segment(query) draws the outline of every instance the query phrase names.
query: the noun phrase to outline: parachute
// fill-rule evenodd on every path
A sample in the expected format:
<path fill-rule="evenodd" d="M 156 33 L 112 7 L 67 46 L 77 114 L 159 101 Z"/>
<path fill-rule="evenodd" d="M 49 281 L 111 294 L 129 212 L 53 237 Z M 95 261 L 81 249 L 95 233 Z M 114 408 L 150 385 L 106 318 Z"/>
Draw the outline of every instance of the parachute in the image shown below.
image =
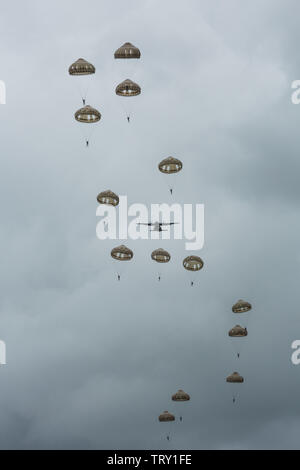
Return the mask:
<path fill-rule="evenodd" d="M 226 378 L 226 382 L 230 384 L 230 385 L 232 396 L 233 403 L 235 403 L 237 399 L 238 395 L 236 387 L 237 387 L 237 384 L 241 384 L 244 383 L 244 379 L 238 372 L 234 372 Z"/>
<path fill-rule="evenodd" d="M 111 255 L 113 259 L 120 261 L 127 261 L 132 259 L 133 257 L 133 252 L 128 248 L 124 245 L 121 245 L 111 250 Z"/>
<path fill-rule="evenodd" d="M 151 259 L 160 264 L 161 267 L 169 262 L 171 258 L 171 255 L 165 250 L 161 248 L 154 250 L 151 254 Z M 158 279 L 160 282 L 162 273 L 161 272 L 162 269 L 160 269 L 158 273 Z"/>
<path fill-rule="evenodd" d="M 123 245 L 116 247 L 111 250 L 111 256 L 116 263 L 117 261 L 118 265 L 117 270 L 118 280 L 120 280 L 121 276 L 124 272 L 124 266 L 128 264 L 123 262 L 132 260 L 133 256 L 133 251 L 128 248 L 124 245 Z"/>
<path fill-rule="evenodd" d="M 170 422 L 171 424 L 174 420 L 175 422 L 175 416 L 167 411 L 164 411 L 158 418 L 160 422 L 169 423 L 167 435 L 166 437 L 169 442 L 170 439 L 171 427 Z"/>
<path fill-rule="evenodd" d="M 190 395 L 185 392 L 181 389 L 180 389 L 173 395 L 172 396 L 172 401 L 179 402 L 186 402 L 190 401 Z M 182 421 L 182 414 L 179 419 Z"/>
<path fill-rule="evenodd" d="M 101 118 L 101 113 L 96 109 L 88 105 L 86 105 L 75 112 L 75 118 L 79 123 L 90 124 L 97 123 Z M 83 133 L 86 142 L 86 146 L 88 147 L 90 138 L 93 131 L 89 129 L 89 130 Z"/>
<path fill-rule="evenodd" d="M 234 372 L 226 378 L 227 383 L 242 383 L 244 382 L 244 378 L 237 372 Z"/>
<path fill-rule="evenodd" d="M 248 333 L 247 328 L 244 328 L 239 325 L 236 325 L 236 326 L 229 330 L 228 334 L 231 339 L 232 346 L 236 353 L 238 358 L 240 357 L 241 350 L 241 346 L 243 345 L 245 340 L 241 341 L 242 339 L 247 337 Z"/>
<path fill-rule="evenodd" d="M 241 299 L 240 298 L 232 307 L 232 312 L 237 314 L 241 313 L 245 313 L 251 310 L 252 308 L 251 304 Z"/>
<path fill-rule="evenodd" d="M 126 42 L 119 48 L 115 51 L 114 55 L 115 59 L 139 59 L 141 55 L 140 50 L 129 42 Z"/>
<path fill-rule="evenodd" d="M 183 265 L 185 269 L 188 273 L 190 278 L 191 284 L 192 287 L 194 285 L 195 277 L 195 273 L 199 271 L 203 268 L 204 264 L 203 260 L 199 257 L 194 255 L 186 257 L 183 261 Z"/>
<path fill-rule="evenodd" d="M 177 159 L 172 157 L 168 157 L 160 162 L 158 166 L 159 171 L 165 176 L 165 180 L 168 184 L 169 190 L 172 196 L 173 192 L 176 175 L 182 170 L 183 166 L 182 162 L 181 161 Z"/>
<path fill-rule="evenodd" d="M 237 337 L 235 338 L 246 337 L 248 334 L 247 329 L 240 326 L 241 325 L 237 325 L 231 329 L 228 334 L 231 337 Z"/>
<path fill-rule="evenodd" d="M 80 77 L 80 79 L 76 79 L 78 83 L 79 91 L 83 104 L 85 106 L 87 92 L 91 82 L 91 78 L 95 73 L 96 69 L 95 69 L 94 65 L 82 58 L 80 58 L 69 67 L 69 75 L 76 77 Z"/>
<path fill-rule="evenodd" d="M 118 84 L 115 90 L 116 95 L 123 97 L 130 98 L 140 95 L 141 91 L 141 89 L 139 85 L 129 79 L 127 79 L 122 82 Z M 132 108 L 131 105 L 131 100 L 128 104 L 128 102 L 124 103 L 124 110 L 125 110 L 128 122 L 130 122 L 130 117 Z"/>
<path fill-rule="evenodd" d="M 119 196 L 109 190 L 107 190 L 98 194 L 97 199 L 97 200 L 99 203 L 100 204 L 105 204 L 109 205 L 116 206 L 119 204 Z"/>

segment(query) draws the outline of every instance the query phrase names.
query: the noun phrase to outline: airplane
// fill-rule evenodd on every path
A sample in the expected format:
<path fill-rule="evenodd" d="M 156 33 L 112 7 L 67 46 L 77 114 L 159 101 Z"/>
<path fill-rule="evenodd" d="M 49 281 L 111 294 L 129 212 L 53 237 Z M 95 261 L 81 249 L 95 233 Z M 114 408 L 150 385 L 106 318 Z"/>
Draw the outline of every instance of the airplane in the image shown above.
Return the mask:
<path fill-rule="evenodd" d="M 163 223 L 159 222 L 153 222 L 155 223 L 149 222 L 151 223 L 137 223 L 137 225 L 145 225 L 151 227 L 149 226 L 153 226 L 153 230 L 149 230 L 152 231 L 158 231 L 156 232 L 168 231 L 163 229 L 162 230 L 162 226 L 170 226 L 176 224 L 178 224 L 178 222 Z"/>

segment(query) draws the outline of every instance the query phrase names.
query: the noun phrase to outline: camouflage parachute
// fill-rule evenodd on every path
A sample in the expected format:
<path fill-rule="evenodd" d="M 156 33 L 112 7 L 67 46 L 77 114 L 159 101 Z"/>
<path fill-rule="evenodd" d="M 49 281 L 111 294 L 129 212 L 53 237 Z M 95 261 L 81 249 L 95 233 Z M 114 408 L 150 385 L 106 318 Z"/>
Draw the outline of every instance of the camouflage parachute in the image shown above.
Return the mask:
<path fill-rule="evenodd" d="M 101 113 L 97 110 L 88 105 L 81 108 L 75 113 L 75 118 L 78 122 L 83 123 L 94 123 L 98 122 L 101 118 Z"/>
<path fill-rule="evenodd" d="M 139 85 L 136 83 L 128 79 L 126 79 L 126 80 L 117 85 L 115 91 L 118 96 L 131 97 L 139 95 L 141 93 L 141 89 Z"/>
<path fill-rule="evenodd" d="M 172 400 L 178 402 L 182 402 L 189 401 L 190 399 L 190 398 L 189 394 L 188 394 L 181 389 L 180 389 L 173 395 L 172 396 Z"/>
<path fill-rule="evenodd" d="M 122 245 L 117 247 L 116 247 L 111 250 L 111 257 L 116 260 L 121 261 L 127 261 L 132 259 L 133 258 L 133 254 L 132 250 L 131 250 L 124 245 Z"/>
<path fill-rule="evenodd" d="M 245 300 L 239 299 L 232 307 L 233 314 L 234 313 L 244 313 L 249 311 L 252 309 L 252 305 L 248 302 L 244 301 Z"/>
<path fill-rule="evenodd" d="M 247 329 L 240 326 L 241 325 L 237 325 L 230 330 L 229 329 L 228 335 L 231 337 L 238 337 L 236 338 L 246 337 L 248 334 Z"/>
<path fill-rule="evenodd" d="M 183 260 L 183 265 L 186 270 L 191 271 L 198 271 L 202 269 L 204 265 L 204 263 L 202 259 L 200 257 L 192 255 L 187 257 Z"/>
<path fill-rule="evenodd" d="M 244 382 L 244 378 L 237 372 L 234 372 L 226 378 L 226 382 L 231 383 L 242 383 Z"/>
<path fill-rule="evenodd" d="M 160 422 L 168 422 L 175 421 L 175 416 L 167 411 L 164 411 L 160 416 L 159 414 L 159 418 L 158 418 Z"/>
<path fill-rule="evenodd" d="M 181 161 L 177 159 L 172 157 L 168 157 L 160 162 L 158 165 L 160 172 L 167 174 L 172 174 L 177 173 L 182 170 L 183 165 Z"/>

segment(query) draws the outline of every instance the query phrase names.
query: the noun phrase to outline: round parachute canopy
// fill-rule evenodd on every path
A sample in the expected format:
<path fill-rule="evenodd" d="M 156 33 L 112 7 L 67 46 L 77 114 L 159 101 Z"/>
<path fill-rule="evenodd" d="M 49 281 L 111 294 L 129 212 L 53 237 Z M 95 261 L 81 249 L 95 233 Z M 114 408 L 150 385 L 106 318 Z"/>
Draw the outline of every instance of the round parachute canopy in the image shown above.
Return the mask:
<path fill-rule="evenodd" d="M 226 382 L 231 383 L 242 383 L 244 382 L 244 378 L 237 372 L 234 372 L 226 378 Z"/>
<path fill-rule="evenodd" d="M 115 59 L 139 59 L 141 55 L 140 50 L 129 42 L 126 42 L 119 48 L 115 51 L 114 55 Z"/>
<path fill-rule="evenodd" d="M 136 96 L 140 94 L 141 93 L 141 89 L 139 85 L 128 79 L 125 80 L 118 85 L 117 84 L 116 91 L 115 89 L 117 95 L 127 97 Z"/>
<path fill-rule="evenodd" d="M 123 245 L 116 247 L 111 250 L 111 255 L 115 260 L 122 261 L 127 261 L 132 259 L 133 257 L 133 252 L 128 248 L 124 245 Z"/>
<path fill-rule="evenodd" d="M 109 190 L 107 190 L 98 194 L 97 199 L 97 201 L 101 204 L 105 204 L 109 205 L 116 206 L 119 204 L 119 198 L 116 194 Z"/>
<path fill-rule="evenodd" d="M 95 73 L 95 69 L 94 65 L 88 62 L 84 59 L 80 57 L 77 61 L 72 64 L 69 68 L 69 74 L 77 76 L 82 75 L 88 75 L 93 74 Z"/>
<path fill-rule="evenodd" d="M 160 422 L 168 422 L 175 421 L 175 416 L 168 412 L 169 411 L 164 411 L 160 416 L 159 414 L 159 418 L 158 418 Z"/>
<path fill-rule="evenodd" d="M 240 298 L 232 307 L 233 314 L 234 313 L 244 313 L 249 311 L 252 309 L 252 305 L 249 303 L 241 299 Z"/>
<path fill-rule="evenodd" d="M 237 325 L 230 330 L 229 329 L 228 335 L 231 337 L 246 337 L 248 334 L 247 329 L 240 326 L 241 325 Z"/>
<path fill-rule="evenodd" d="M 165 250 L 161 248 L 154 250 L 151 254 L 151 259 L 159 263 L 166 263 L 170 261 L 171 257 L 171 255 Z"/>
<path fill-rule="evenodd" d="M 75 118 L 78 122 L 85 123 L 93 123 L 98 122 L 101 118 L 101 113 L 97 110 L 88 105 L 84 107 L 79 109 L 75 114 Z"/>
<path fill-rule="evenodd" d="M 159 169 L 162 173 L 169 174 L 177 173 L 182 169 L 183 165 L 181 161 L 177 159 L 172 157 L 168 157 L 160 162 L 158 166 Z"/>
<path fill-rule="evenodd" d="M 204 264 L 203 260 L 200 257 L 196 256 L 187 256 L 183 261 L 183 265 L 186 270 L 191 271 L 198 271 L 202 269 Z"/>
<path fill-rule="evenodd" d="M 190 396 L 182 390 L 180 389 L 173 395 L 172 396 L 172 400 L 177 402 L 181 402 L 188 401 L 190 400 Z"/>

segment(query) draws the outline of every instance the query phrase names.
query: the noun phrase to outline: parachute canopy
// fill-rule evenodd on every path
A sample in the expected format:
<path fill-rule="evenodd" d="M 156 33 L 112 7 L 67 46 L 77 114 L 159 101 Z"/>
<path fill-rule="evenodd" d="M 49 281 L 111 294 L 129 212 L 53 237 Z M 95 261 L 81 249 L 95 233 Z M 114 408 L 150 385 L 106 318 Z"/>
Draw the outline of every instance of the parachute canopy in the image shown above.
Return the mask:
<path fill-rule="evenodd" d="M 139 59 L 141 55 L 140 50 L 129 42 L 126 42 L 119 48 L 115 51 L 114 55 L 115 59 Z"/>
<path fill-rule="evenodd" d="M 234 372 L 226 378 L 226 382 L 231 383 L 242 383 L 244 382 L 244 378 L 237 372 Z"/>
<path fill-rule="evenodd" d="M 97 110 L 88 105 L 81 108 L 75 113 L 75 118 L 78 122 L 85 123 L 93 123 L 98 122 L 101 118 L 101 113 Z"/>
<path fill-rule="evenodd" d="M 182 169 L 183 165 L 181 161 L 177 159 L 172 157 L 168 157 L 160 162 L 158 165 L 159 170 L 163 173 L 167 174 L 171 174 L 179 172 Z"/>
<path fill-rule="evenodd" d="M 186 270 L 191 271 L 198 271 L 202 269 L 204 264 L 203 260 L 200 257 L 192 255 L 187 257 L 183 260 L 183 265 Z"/>
<path fill-rule="evenodd" d="M 88 75 L 93 74 L 95 73 L 95 69 L 94 65 L 88 62 L 84 59 L 80 57 L 77 61 L 72 64 L 69 68 L 69 74 L 72 75 L 76 76 L 83 75 Z"/>
<path fill-rule="evenodd" d="M 128 248 L 124 245 L 123 245 L 116 247 L 111 250 L 111 255 L 115 260 L 122 261 L 127 261 L 132 259 L 133 257 L 133 252 Z"/>
<path fill-rule="evenodd" d="M 228 335 L 231 337 L 246 337 L 248 334 L 247 329 L 240 326 L 241 325 L 237 325 L 230 330 L 229 329 Z"/>
<path fill-rule="evenodd" d="M 167 411 L 164 411 L 160 416 L 159 414 L 159 418 L 158 418 L 160 422 L 166 422 L 175 421 L 175 416 Z"/>
<path fill-rule="evenodd" d="M 115 91 L 117 95 L 122 96 L 128 97 L 135 96 L 139 95 L 141 93 L 141 89 L 139 85 L 128 79 L 125 80 L 118 85 L 117 86 Z"/>
<path fill-rule="evenodd" d="M 171 256 L 168 252 L 161 248 L 154 250 L 151 254 L 151 259 L 159 263 L 166 263 L 170 261 L 171 257 Z"/>
<path fill-rule="evenodd" d="M 252 308 L 251 304 L 241 299 L 240 298 L 232 307 L 233 314 L 234 313 L 244 313 L 250 311 Z"/>
<path fill-rule="evenodd" d="M 180 389 L 173 395 L 172 396 L 172 400 L 177 402 L 181 402 L 188 401 L 190 400 L 190 396 L 182 390 Z"/>
<path fill-rule="evenodd" d="M 116 194 L 109 190 L 107 190 L 98 194 L 97 199 L 97 201 L 101 204 L 106 204 L 114 206 L 117 206 L 119 203 L 119 198 Z"/>

